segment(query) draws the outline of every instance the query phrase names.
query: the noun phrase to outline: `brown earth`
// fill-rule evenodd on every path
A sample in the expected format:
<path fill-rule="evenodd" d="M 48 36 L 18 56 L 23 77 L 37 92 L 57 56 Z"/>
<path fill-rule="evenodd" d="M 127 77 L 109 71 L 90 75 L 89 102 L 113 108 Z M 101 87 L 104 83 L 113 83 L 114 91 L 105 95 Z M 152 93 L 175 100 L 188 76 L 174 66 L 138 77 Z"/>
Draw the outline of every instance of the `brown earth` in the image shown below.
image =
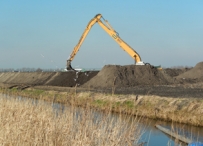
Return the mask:
<path fill-rule="evenodd" d="M 53 72 L 4 72 L 0 73 L 0 82 L 6 84 L 17 84 L 21 85 L 19 84 L 32 85 L 42 85 L 46 83 L 46 81 L 50 79 L 55 73 Z"/>
<path fill-rule="evenodd" d="M 166 74 L 167 74 L 172 77 L 175 77 L 181 74 L 190 70 L 192 68 L 165 68 L 164 70 Z"/>
<path fill-rule="evenodd" d="M 68 72 L 6 72 L 0 73 L 0 83 L 14 85 L 19 85 L 36 86 L 40 85 L 49 86 L 71 87 L 73 87 L 77 85 L 83 84 L 93 77 L 99 72 L 97 71 L 88 71 L 84 73 L 80 72 L 77 72 L 72 71 Z"/>
<path fill-rule="evenodd" d="M 179 75 L 179 76 L 176 77 L 179 79 L 191 79 L 195 80 L 199 82 L 199 81 L 203 81 L 203 62 L 199 62 L 201 63 L 196 64 L 196 66 L 190 70 L 186 72 L 184 72 L 184 73 Z"/>
<path fill-rule="evenodd" d="M 48 87 L 53 89 L 57 87 L 57 90 L 66 90 L 68 89 L 63 87 L 79 87 L 81 91 L 88 90 L 94 90 L 97 92 L 112 92 L 112 89 L 114 89 L 115 93 L 130 94 L 149 94 L 154 95 L 165 96 L 172 95 L 177 97 L 184 96 L 191 97 L 195 94 L 195 97 L 203 97 L 202 89 L 203 87 L 203 62 L 200 62 L 194 67 L 190 69 L 186 68 L 178 69 L 174 69 L 170 68 L 160 70 L 152 66 L 147 65 L 143 66 L 128 65 L 124 66 L 114 65 L 108 65 L 104 66 L 100 72 L 98 71 L 74 72 L 75 71 L 65 72 L 4 72 L 0 73 L 0 80 L 1 86 L 6 85 L 24 86 L 22 88 L 26 86 L 40 86 L 47 89 Z"/>
<path fill-rule="evenodd" d="M 72 71 L 70 72 L 57 72 L 50 80 L 45 83 L 45 85 L 54 86 L 71 87 L 75 87 L 76 85 L 79 86 L 87 82 L 96 75 L 97 75 L 98 71 L 94 71 L 80 72 L 76 72 Z"/>
<path fill-rule="evenodd" d="M 97 88 L 110 88 L 115 87 L 119 88 L 128 87 L 134 87 L 142 85 L 163 85 L 192 84 L 196 83 L 201 82 L 203 81 L 203 62 L 199 62 L 193 69 L 188 68 L 170 69 L 168 68 L 161 70 L 149 65 L 144 66 L 126 65 L 128 66 L 110 65 L 104 66 L 104 68 L 94 77 L 83 85 L 81 86 L 86 88 L 88 88 L 86 87 Z"/>
<path fill-rule="evenodd" d="M 163 85 L 178 84 L 181 82 L 172 77 L 179 75 L 182 72 L 186 71 L 186 69 L 179 69 L 181 70 L 173 69 L 160 70 L 152 66 L 147 65 L 145 66 L 141 66 L 129 65 L 125 66 L 113 65 L 107 65 L 94 77 L 89 81 L 82 86 L 82 87 L 101 88 L 110 88 L 114 86 L 117 87 L 134 87 L 140 85 Z"/>

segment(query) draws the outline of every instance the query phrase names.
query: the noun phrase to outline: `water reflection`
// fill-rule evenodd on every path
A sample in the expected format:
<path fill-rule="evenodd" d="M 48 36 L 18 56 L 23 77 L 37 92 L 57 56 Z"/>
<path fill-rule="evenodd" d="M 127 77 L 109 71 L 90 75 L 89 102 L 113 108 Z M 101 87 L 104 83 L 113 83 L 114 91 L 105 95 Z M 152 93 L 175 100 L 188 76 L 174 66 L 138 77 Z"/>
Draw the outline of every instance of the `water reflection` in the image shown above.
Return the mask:
<path fill-rule="evenodd" d="M 192 141 L 196 141 L 203 142 L 203 127 L 197 127 L 184 124 L 182 124 L 167 122 L 162 121 L 147 119 L 143 119 L 140 121 L 140 125 L 146 127 L 145 132 L 142 137 L 143 138 L 141 139 L 148 140 L 148 145 L 151 146 L 164 145 L 169 145 L 171 146 L 176 145 L 180 145 L 178 142 L 174 142 L 174 139 L 170 136 L 162 132 L 155 127 L 156 124 L 161 125 L 161 126 L 169 129 L 176 133 L 192 140 Z M 182 145 L 186 145 L 184 143 L 180 144 Z"/>

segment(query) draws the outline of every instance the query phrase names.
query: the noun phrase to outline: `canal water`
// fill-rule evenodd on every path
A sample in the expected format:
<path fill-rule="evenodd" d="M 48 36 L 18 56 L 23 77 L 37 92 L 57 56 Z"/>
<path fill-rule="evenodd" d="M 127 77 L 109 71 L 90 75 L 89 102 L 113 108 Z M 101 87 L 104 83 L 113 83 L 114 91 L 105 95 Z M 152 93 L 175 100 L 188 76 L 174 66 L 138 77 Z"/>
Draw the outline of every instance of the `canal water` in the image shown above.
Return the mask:
<path fill-rule="evenodd" d="M 143 143 L 143 145 L 141 146 L 187 146 L 187 144 L 182 143 L 175 140 L 175 139 L 168 135 L 162 132 L 154 126 L 157 124 L 183 136 L 190 139 L 195 142 L 199 142 L 203 143 L 203 127 L 199 127 L 183 124 L 174 123 L 161 121 L 159 120 L 154 120 L 146 118 L 140 118 L 138 124 L 141 129 L 142 133 L 139 143 Z M 54 103 L 52 104 L 53 110 L 56 114 L 58 110 L 63 111 L 68 110 L 70 107 L 62 105 L 63 104 Z M 122 116 L 116 113 L 112 113 L 110 118 L 123 118 L 123 121 L 126 117 L 126 115 Z M 94 111 L 94 115 L 97 116 L 102 116 L 104 113 L 100 111 Z M 0 94 L 0 98 L 1 97 L 13 98 L 11 96 Z M 19 96 L 20 97 L 16 97 L 20 100 L 26 100 L 29 98 L 23 98 Z M 37 104 L 38 102 L 37 100 L 33 100 L 33 104 Z M 137 120 L 137 117 L 131 117 L 132 121 L 136 118 Z M 78 112 L 79 112 L 83 109 L 82 108 L 78 108 Z M 131 122 L 127 123 L 125 124 L 131 124 L 129 123 Z M 49 104 L 51 103 L 46 103 Z"/>

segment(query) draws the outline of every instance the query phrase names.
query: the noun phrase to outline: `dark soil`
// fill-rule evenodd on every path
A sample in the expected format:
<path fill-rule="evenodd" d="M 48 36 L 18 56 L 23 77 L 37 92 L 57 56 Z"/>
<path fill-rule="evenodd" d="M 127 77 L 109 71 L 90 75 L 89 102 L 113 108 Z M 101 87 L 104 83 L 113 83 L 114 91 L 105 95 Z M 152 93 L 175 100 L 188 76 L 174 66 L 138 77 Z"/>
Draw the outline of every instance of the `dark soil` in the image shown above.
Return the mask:
<path fill-rule="evenodd" d="M 167 74 L 172 77 L 175 77 L 185 72 L 190 70 L 192 68 L 165 68 L 164 70 L 166 74 Z"/>
<path fill-rule="evenodd" d="M 16 73 L 10 72 L 4 73 L 0 73 L 0 83 L 16 85 L 33 86 L 43 85 L 47 86 L 51 86 L 70 87 L 75 87 L 77 84 L 78 86 L 83 84 L 95 76 L 98 72 L 99 71 L 95 71 L 79 72 L 71 71 L 69 72 L 14 72 Z"/>
<path fill-rule="evenodd" d="M 183 98 L 181 97 L 188 98 L 202 98 L 203 96 L 203 88 L 193 88 L 181 86 L 167 86 L 159 85 L 157 86 L 139 86 L 131 88 L 125 88 L 117 89 L 115 90 L 115 94 L 127 94 L 144 95 L 155 95 L 165 97 L 174 97 Z M 110 94 L 110 91 L 109 92 Z"/>
<path fill-rule="evenodd" d="M 28 73 L 24 72 L 0 73 L 0 86 L 9 85 L 6 87 L 18 87 L 22 89 L 32 86 L 50 87 L 50 90 L 53 86 L 53 90 L 56 86 L 58 91 L 61 86 L 61 91 L 68 89 L 63 87 L 73 87 L 77 86 L 79 91 L 93 90 L 96 92 L 106 92 L 110 93 L 114 90 L 114 93 L 131 94 L 143 94 L 164 96 L 189 97 L 203 97 L 202 89 L 203 87 L 203 62 L 200 62 L 194 67 L 190 69 L 185 68 L 183 69 L 174 69 L 170 68 L 160 70 L 150 65 L 142 66 L 129 65 L 125 66 L 113 65 L 107 65 L 103 67 L 101 71 L 95 71 L 77 72 L 73 71 L 67 72 L 36 72 Z"/>
<path fill-rule="evenodd" d="M 23 85 L 21 84 L 28 85 L 44 85 L 50 78 L 56 74 L 55 72 L 7 72 L 3 72 L 1 73 L 0 74 L 0 83 L 9 84 L 14 84 Z"/>
<path fill-rule="evenodd" d="M 145 65 L 147 66 L 140 66 L 130 65 L 124 66 L 114 65 L 110 65 L 104 66 L 104 68 L 94 77 L 82 86 L 83 87 L 88 88 L 86 87 L 97 88 L 110 88 L 115 87 L 119 88 L 126 87 L 133 87 L 143 85 L 161 85 L 182 84 L 191 84 L 201 82 L 203 81 L 203 62 L 199 62 L 194 68 L 170 69 L 166 69 L 160 70 L 151 66 Z"/>
<path fill-rule="evenodd" d="M 96 75 L 97 75 L 98 71 L 94 71 L 80 72 L 70 71 L 72 72 L 59 72 L 54 76 L 47 82 L 46 81 L 45 85 L 53 86 L 70 87 L 75 87 L 76 85 L 79 86 L 85 83 Z"/>
<path fill-rule="evenodd" d="M 139 95 L 137 96 L 146 95 L 155 95 L 163 97 L 167 97 L 184 98 L 202 98 L 203 96 L 203 84 L 201 84 L 201 86 L 193 88 L 192 86 L 192 89 L 189 85 L 188 87 L 186 86 L 179 85 L 179 86 L 174 85 L 174 86 L 169 85 L 165 86 L 166 85 L 147 86 L 141 86 L 122 88 L 109 89 L 105 89 L 99 88 L 101 89 L 86 88 L 82 88 L 78 87 L 75 91 L 75 88 L 66 87 L 52 86 L 35 86 L 34 88 L 38 89 L 49 90 L 64 92 L 70 92 L 75 93 L 76 90 L 78 92 L 76 93 L 83 92 L 87 92 L 91 91 L 92 92 L 108 94 L 112 94 L 112 93 L 116 95 L 121 94 L 128 95 L 126 94 L 135 95 Z"/>
<path fill-rule="evenodd" d="M 196 82 L 203 81 L 203 62 L 199 62 L 201 63 L 196 64 L 196 66 L 190 70 L 186 72 L 184 72 L 184 73 L 179 75 L 179 76 L 176 77 L 179 79 L 192 79 L 198 81 Z"/>
<path fill-rule="evenodd" d="M 166 85 L 173 84 L 176 82 L 175 81 L 172 77 L 167 74 L 162 70 L 160 70 L 149 65 L 144 66 L 126 65 L 128 66 L 111 65 L 107 65 L 94 77 L 89 81 L 82 86 L 82 87 L 101 88 L 110 88 L 114 86 L 117 87 L 132 87 L 140 85 Z"/>

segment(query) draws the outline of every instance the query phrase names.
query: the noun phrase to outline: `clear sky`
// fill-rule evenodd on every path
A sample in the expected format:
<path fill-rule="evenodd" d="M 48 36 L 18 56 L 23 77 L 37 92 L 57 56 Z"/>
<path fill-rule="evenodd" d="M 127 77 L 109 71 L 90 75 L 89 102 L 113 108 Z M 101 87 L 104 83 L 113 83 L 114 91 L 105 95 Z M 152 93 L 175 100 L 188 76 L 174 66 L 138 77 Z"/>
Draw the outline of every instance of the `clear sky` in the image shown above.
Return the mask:
<path fill-rule="evenodd" d="M 193 66 L 203 60 L 203 0 L 104 0 L 100 1 L 96 0 L 35 0 L 31 1 L 25 0 L 0 0 L 0 68 L 21 68 L 25 67 L 34 68 L 65 68 L 67 59 L 75 46 L 78 42 L 87 24 L 96 14 L 101 13 L 118 33 L 120 37 L 139 53 L 143 61 L 151 63 L 153 65 L 162 65 L 163 67 L 184 66 Z M 100 68 L 107 64 L 129 65 L 134 63 L 133 59 L 125 52 L 118 45 L 98 24 L 95 24 L 82 45 L 78 53 L 72 62 L 72 67 L 96 68 Z"/>

